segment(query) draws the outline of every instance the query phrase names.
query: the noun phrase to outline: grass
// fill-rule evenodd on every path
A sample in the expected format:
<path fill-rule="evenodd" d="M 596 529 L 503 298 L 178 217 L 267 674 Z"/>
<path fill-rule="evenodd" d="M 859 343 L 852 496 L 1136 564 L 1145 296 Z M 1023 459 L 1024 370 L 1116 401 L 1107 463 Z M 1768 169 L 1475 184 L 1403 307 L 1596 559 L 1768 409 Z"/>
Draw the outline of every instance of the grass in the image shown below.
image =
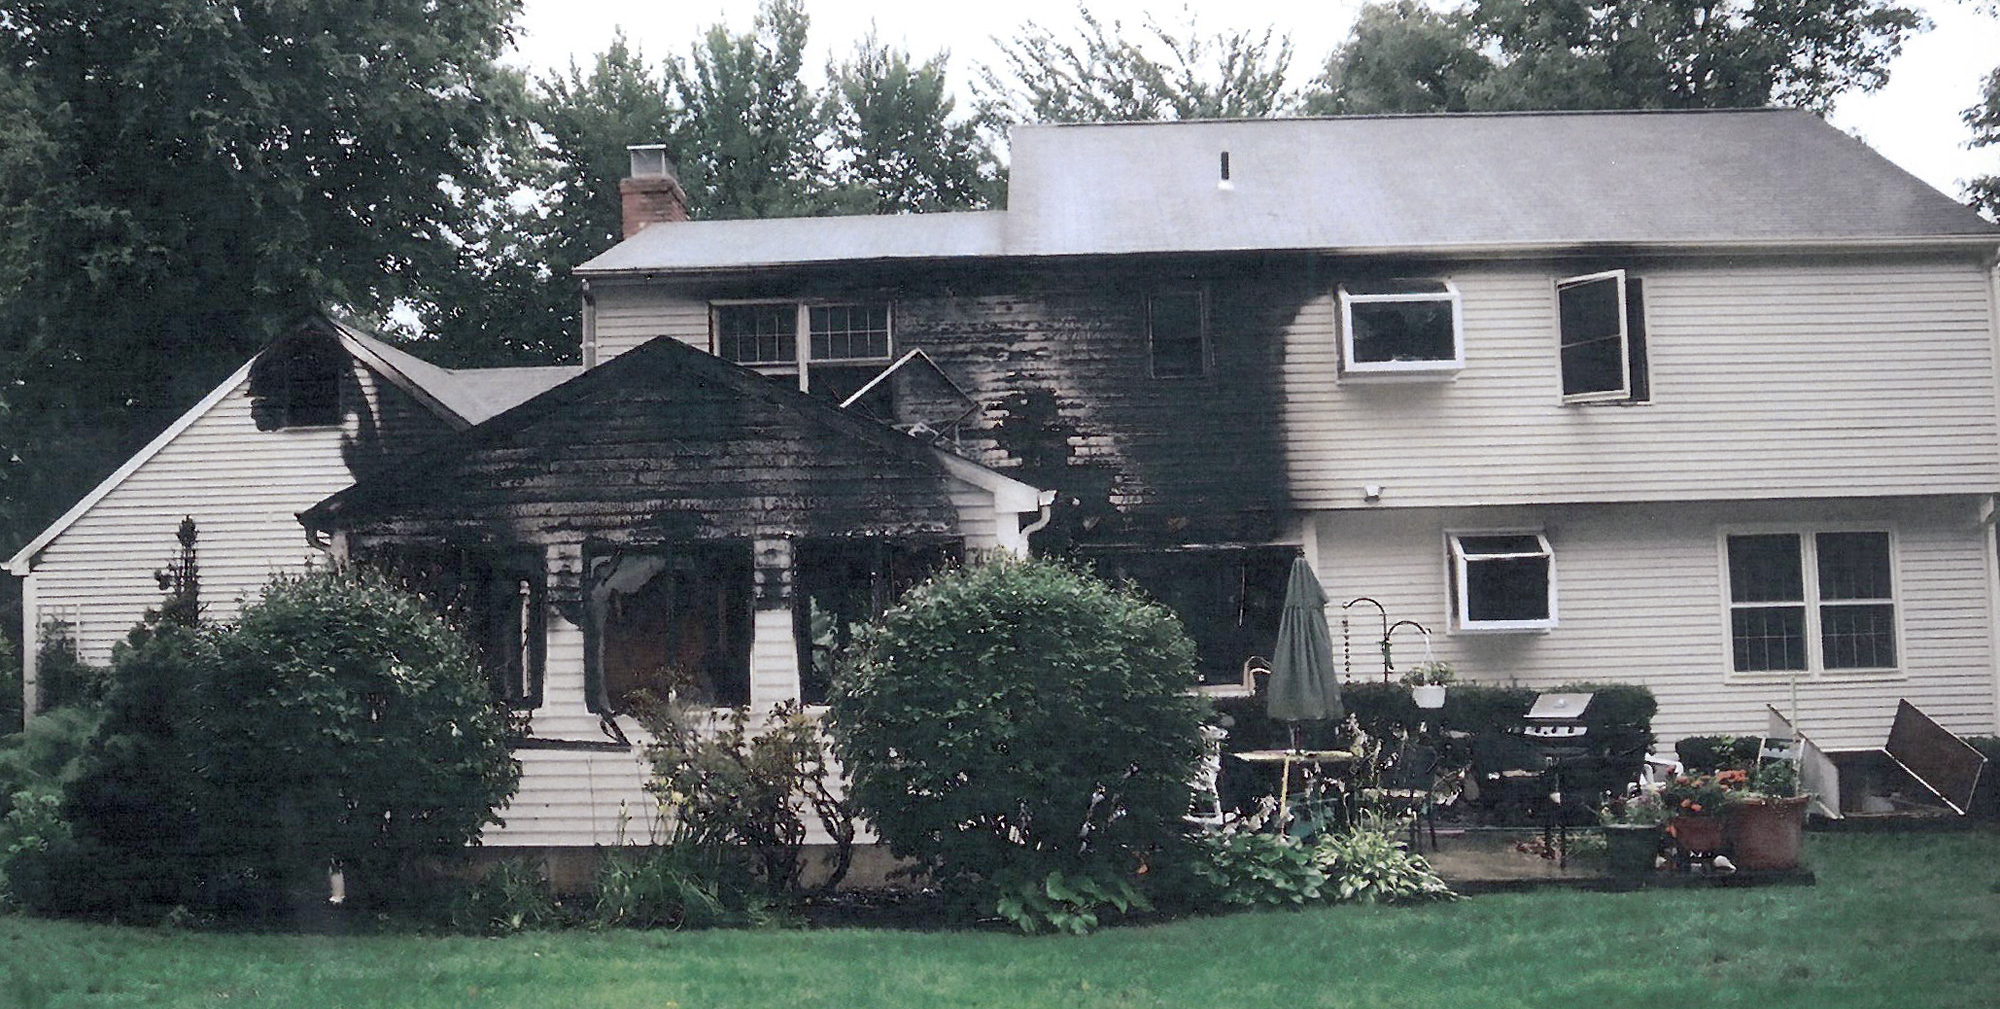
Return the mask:
<path fill-rule="evenodd" d="M 1447 905 L 1410 908 L 1334 907 L 1295 913 L 1256 913 L 1107 931 L 1082 939 L 857 930 L 547 933 L 505 939 L 194 934 L 0 917 L 0 1007 L 528 1007 L 648 1009 L 760 1007 L 1232 1007 L 1592 1007 L 1992 1005 L 2000 982 L 2000 832 L 1808 836 L 1808 852 L 1819 886 L 1600 894 L 1560 891 L 1485 896 Z"/>

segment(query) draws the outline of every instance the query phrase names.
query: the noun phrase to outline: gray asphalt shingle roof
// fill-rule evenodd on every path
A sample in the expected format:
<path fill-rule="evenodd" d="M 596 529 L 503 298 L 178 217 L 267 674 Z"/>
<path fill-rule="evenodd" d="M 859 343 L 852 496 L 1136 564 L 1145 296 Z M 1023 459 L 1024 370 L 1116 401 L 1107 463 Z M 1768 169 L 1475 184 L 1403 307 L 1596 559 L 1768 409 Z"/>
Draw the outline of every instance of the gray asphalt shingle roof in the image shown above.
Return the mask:
<path fill-rule="evenodd" d="M 1813 244 L 1895 239 L 2000 239 L 1999 229 L 1807 111 L 1771 109 L 1697 112 L 1534 113 L 1032 126 L 1013 131 L 1008 210 L 1001 212 L 717 222 L 653 226 L 578 269 L 581 274 L 718 269 L 835 261 L 1305 249 L 1362 252 L 1606 245 Z M 1229 153 L 1230 186 L 1218 186 L 1222 153 Z"/>

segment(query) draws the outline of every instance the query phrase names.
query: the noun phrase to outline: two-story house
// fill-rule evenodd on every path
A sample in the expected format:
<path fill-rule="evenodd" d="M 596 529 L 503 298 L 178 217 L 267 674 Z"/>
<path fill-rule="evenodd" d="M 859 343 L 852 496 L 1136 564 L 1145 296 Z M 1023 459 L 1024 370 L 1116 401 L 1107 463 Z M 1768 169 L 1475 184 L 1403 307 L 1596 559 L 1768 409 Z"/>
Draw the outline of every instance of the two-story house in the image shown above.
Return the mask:
<path fill-rule="evenodd" d="M 620 716 L 629 695 L 663 687 L 750 705 L 819 697 L 844 630 L 944 559 L 987 548 L 1070 553 L 1139 583 L 1182 613 L 1215 686 L 1241 682 L 1244 660 L 1269 649 L 1287 564 L 1305 555 L 1336 603 L 1364 596 L 1425 629 L 1396 639 L 1399 663 L 1430 653 L 1474 680 L 1546 687 L 1585 679 L 1643 682 L 1659 696 L 1659 735 L 1758 730 L 1766 704 L 1796 705 L 1802 727 L 1826 748 L 1879 746 L 1900 697 L 1962 734 L 2000 725 L 1994 496 L 2000 491 L 2000 391 L 1995 266 L 2000 230 L 1807 113 L 1753 112 L 1527 114 L 1023 127 L 1014 134 L 1007 210 L 889 217 L 693 222 L 660 150 L 635 149 L 624 242 L 582 268 L 584 374 L 317 504 L 302 518 L 337 553 L 423 569 L 478 587 L 489 663 L 509 671 L 536 727 L 521 795 L 489 843 L 568 845 L 614 840 L 641 799 Z M 1360 677 L 1381 675 L 1374 608 L 1329 613 Z"/>

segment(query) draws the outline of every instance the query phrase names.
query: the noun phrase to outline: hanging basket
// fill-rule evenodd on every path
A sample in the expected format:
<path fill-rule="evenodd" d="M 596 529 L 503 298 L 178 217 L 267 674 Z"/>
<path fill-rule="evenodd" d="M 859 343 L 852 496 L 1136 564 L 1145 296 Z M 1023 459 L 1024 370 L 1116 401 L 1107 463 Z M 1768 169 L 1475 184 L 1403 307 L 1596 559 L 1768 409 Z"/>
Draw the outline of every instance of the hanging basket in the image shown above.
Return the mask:
<path fill-rule="evenodd" d="M 1443 685 L 1428 685 L 1411 687 L 1412 698 L 1417 708 L 1422 709 L 1441 709 L 1445 703 L 1447 688 Z"/>

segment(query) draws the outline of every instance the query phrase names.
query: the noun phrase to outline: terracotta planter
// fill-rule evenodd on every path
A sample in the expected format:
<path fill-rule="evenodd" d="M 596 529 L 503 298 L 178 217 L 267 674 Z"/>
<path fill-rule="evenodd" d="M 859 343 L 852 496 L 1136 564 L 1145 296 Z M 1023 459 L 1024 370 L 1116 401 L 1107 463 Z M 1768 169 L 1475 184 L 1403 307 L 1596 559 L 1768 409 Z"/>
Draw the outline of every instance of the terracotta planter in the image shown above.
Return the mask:
<path fill-rule="evenodd" d="M 1802 829 L 1808 797 L 1770 799 L 1733 804 L 1727 809 L 1728 831 L 1734 861 L 1741 869 L 1762 870 L 1783 870 L 1795 868 L 1799 860 Z"/>
<path fill-rule="evenodd" d="M 1724 821 L 1720 816 L 1704 815 L 1677 815 L 1668 823 L 1668 831 L 1674 838 L 1683 855 L 1693 854 L 1708 855 L 1721 851 L 1724 834 Z"/>
<path fill-rule="evenodd" d="M 1412 697 L 1416 707 L 1422 709 L 1439 709 L 1444 706 L 1447 688 L 1442 685 L 1412 686 Z"/>
<path fill-rule="evenodd" d="M 1611 875 L 1621 880 L 1636 882 L 1643 880 L 1653 872 L 1661 838 L 1659 826 L 1643 824 L 1614 824 L 1603 827 L 1607 848 L 1607 864 Z"/>

